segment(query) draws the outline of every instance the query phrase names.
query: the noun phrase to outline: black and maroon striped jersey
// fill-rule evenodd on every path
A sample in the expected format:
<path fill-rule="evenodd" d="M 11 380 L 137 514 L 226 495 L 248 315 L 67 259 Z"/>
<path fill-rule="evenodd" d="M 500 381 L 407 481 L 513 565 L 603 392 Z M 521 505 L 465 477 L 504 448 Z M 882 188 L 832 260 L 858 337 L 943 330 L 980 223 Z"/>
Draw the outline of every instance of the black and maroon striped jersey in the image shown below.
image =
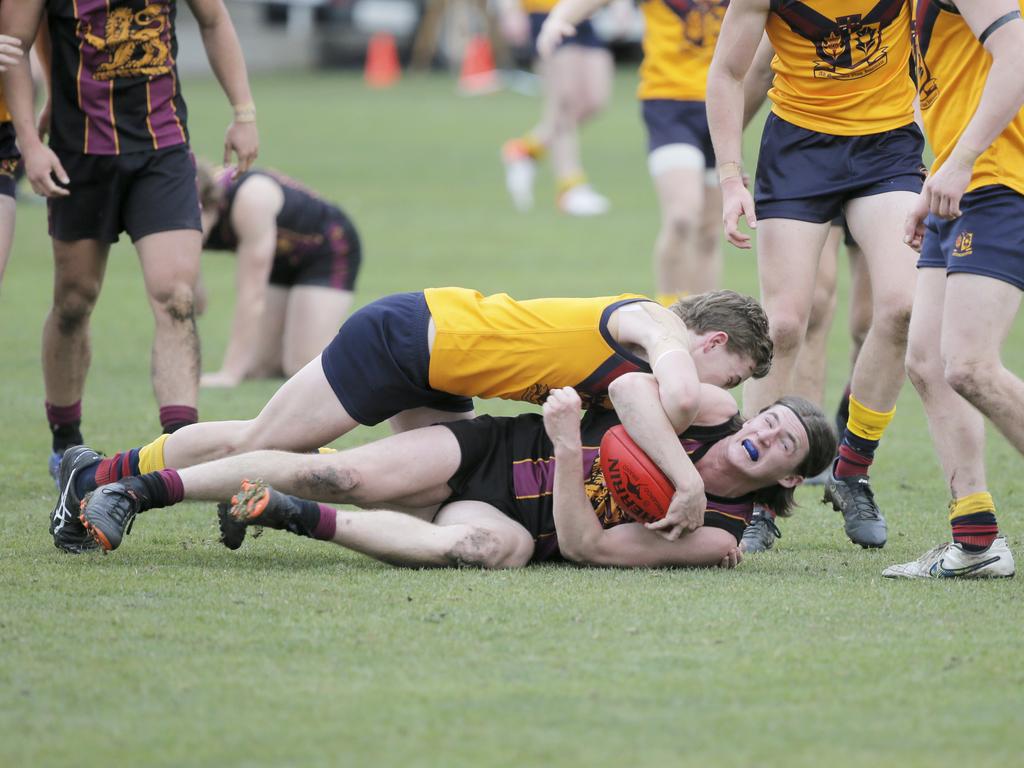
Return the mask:
<path fill-rule="evenodd" d="M 176 14 L 176 0 L 45 0 L 52 46 L 52 147 L 89 154 L 110 155 L 162 149 L 187 143 L 186 107 L 180 91 L 176 67 L 177 42 L 174 29 Z"/>

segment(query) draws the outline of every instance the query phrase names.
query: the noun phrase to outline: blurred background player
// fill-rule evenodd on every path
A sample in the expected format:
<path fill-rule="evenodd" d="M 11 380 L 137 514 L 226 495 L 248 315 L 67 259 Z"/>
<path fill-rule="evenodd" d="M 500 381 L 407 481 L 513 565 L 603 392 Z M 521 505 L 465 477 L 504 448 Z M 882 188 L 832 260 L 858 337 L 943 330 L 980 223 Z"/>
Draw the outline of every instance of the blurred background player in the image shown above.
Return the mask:
<path fill-rule="evenodd" d="M 722 270 L 721 235 L 721 194 L 714 171 L 715 163 L 704 103 L 708 71 L 728 0 L 643 0 L 640 5 L 644 18 L 643 52 L 638 93 L 648 137 L 648 167 L 658 197 L 661 222 L 654 249 L 655 285 L 659 301 L 667 305 L 682 295 L 718 289 Z M 585 19 L 610 0 L 563 0 L 554 7 L 543 25 L 537 44 L 541 57 L 548 57 L 560 43 L 590 25 Z"/>
<path fill-rule="evenodd" d="M 841 514 L 850 540 L 865 547 L 883 547 L 888 537 L 886 525 L 867 476 L 880 440 L 892 417 L 905 374 L 904 360 L 915 276 L 913 252 L 901 241 L 902 223 L 923 183 L 923 136 L 914 121 L 915 88 L 909 75 L 910 55 L 909 9 L 903 0 L 846 2 L 824 0 L 779 4 L 765 0 L 733 0 L 728 9 L 709 74 L 707 111 L 722 185 L 726 236 L 737 247 L 750 248 L 751 238 L 737 229 L 740 216 L 759 229 L 757 258 L 762 297 L 780 355 L 768 378 L 744 391 L 744 406 L 750 414 L 792 389 L 795 364 L 805 337 L 821 253 L 833 219 L 841 212 L 863 251 L 873 290 L 872 324 L 852 374 L 849 417 L 833 469 L 826 481 L 826 497 Z M 772 105 L 762 138 L 756 178 L 756 203 L 742 182 L 743 82 L 765 31 L 774 47 Z"/>
<path fill-rule="evenodd" d="M 893 578 L 977 578 L 1014 576 L 1015 563 L 1005 538 L 999 535 L 995 504 L 988 485 L 984 463 L 985 439 L 983 413 L 1018 451 L 1024 455 L 1024 381 L 1004 366 L 1000 353 L 1019 310 L 1024 282 L 1024 77 L 1024 25 L 1018 0 L 973 0 L 952 5 L 931 0 L 919 0 L 913 5 L 917 78 L 924 127 L 937 157 L 916 206 L 907 218 L 905 240 L 921 252 L 907 362 L 909 374 L 924 403 L 931 434 L 951 496 L 949 516 L 952 538 L 913 561 L 888 567 L 882 575 Z"/>
<path fill-rule="evenodd" d="M 289 377 L 295 374 L 331 341 L 348 312 L 361 261 L 361 244 L 353 223 L 339 207 L 320 198 L 316 193 L 280 173 L 253 169 L 237 175 L 231 167 L 215 168 L 201 161 L 196 166 L 205 249 L 233 251 L 237 257 L 235 307 L 230 339 L 220 371 L 202 374 L 201 386 L 230 387 L 247 378 Z"/>
<path fill-rule="evenodd" d="M 4 75 L 9 103 L 30 183 L 36 192 L 49 198 L 49 220 L 55 261 L 54 300 L 43 331 L 43 365 L 47 416 L 52 435 L 51 473 L 56 476 L 61 454 L 70 445 L 81 444 L 81 401 L 90 360 L 89 319 L 102 285 L 110 245 L 125 231 L 136 246 L 155 323 L 151 373 L 162 427 L 167 433 L 198 420 L 199 343 L 194 318 L 194 294 L 202 242 L 194 159 L 188 145 L 187 114 L 176 71 L 175 4 L 169 3 L 144 6 L 125 0 L 27 0 L 2 4 L 0 26 L 29 49 L 45 13 L 51 42 L 51 147 L 42 144 L 33 121 L 33 87 L 27 58 Z M 208 59 L 235 112 L 225 138 L 225 163 L 234 151 L 243 172 L 255 159 L 258 145 L 255 112 L 240 45 L 222 0 L 188 0 L 199 25 Z"/>
<path fill-rule="evenodd" d="M 500 150 L 506 173 L 506 185 L 516 208 L 523 212 L 532 208 L 534 197 L 533 190 L 537 162 L 549 155 L 557 187 L 556 203 L 560 211 L 570 215 L 585 217 L 605 214 L 610 208 L 609 200 L 594 190 L 588 182 L 580 157 L 579 134 L 580 127 L 603 111 L 610 97 L 614 73 L 611 53 L 589 23 L 581 24 L 575 36 L 564 40 L 556 52 L 537 63 L 543 91 L 543 104 L 540 122 L 523 136 L 508 140 Z M 511 43 L 522 44 L 531 41 L 535 48 L 537 36 L 546 17 L 557 0 L 521 0 L 502 0 L 500 13 L 504 32 Z"/>
<path fill-rule="evenodd" d="M 6 102 L 2 85 L 0 85 L 0 286 L 2 286 L 4 272 L 9 258 L 14 233 L 15 217 L 15 207 L 16 173 L 19 165 L 20 157 L 15 140 L 15 131 Z M 24 53 L 18 38 L 0 34 L 0 73 L 19 63 Z"/>

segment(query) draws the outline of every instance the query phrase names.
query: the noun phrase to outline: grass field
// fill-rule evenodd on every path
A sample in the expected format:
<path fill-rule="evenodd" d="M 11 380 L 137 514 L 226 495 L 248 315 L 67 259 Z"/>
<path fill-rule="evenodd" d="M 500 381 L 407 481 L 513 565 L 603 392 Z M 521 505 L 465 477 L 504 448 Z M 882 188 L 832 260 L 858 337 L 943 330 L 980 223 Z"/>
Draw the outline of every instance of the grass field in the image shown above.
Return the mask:
<path fill-rule="evenodd" d="M 396 570 L 342 550 L 272 532 L 234 554 L 218 545 L 210 506 L 189 505 L 140 517 L 122 548 L 109 556 L 68 557 L 54 549 L 45 527 L 55 491 L 44 469 L 49 448 L 39 367 L 39 335 L 52 284 L 43 206 L 21 205 L 16 243 L 0 301 L 0 516 L 5 534 L 0 559 L 0 766 L 222 766 L 226 765 L 459 766 L 1021 765 L 1024 760 L 1022 583 L 891 583 L 879 577 L 883 566 L 915 557 L 947 536 L 945 491 L 920 406 L 908 384 L 872 476 L 890 527 L 890 542 L 883 551 L 863 551 L 846 541 L 839 517 L 808 488 L 776 551 L 748 559 L 735 572 L 635 572 L 550 566 L 507 572 Z M 549 177 L 539 179 L 537 211 L 516 215 L 506 201 L 497 160 L 500 141 L 526 128 L 538 109 L 535 101 L 511 94 L 463 100 L 448 79 L 406 80 L 393 92 L 367 92 L 357 78 L 303 74 L 255 79 L 262 140 L 261 163 L 286 171 L 345 205 L 361 229 L 366 257 L 357 296 L 361 304 L 390 292 L 451 283 L 526 297 L 651 290 L 649 256 L 657 221 L 630 72 L 620 75 L 612 108 L 585 136 L 584 151 L 593 182 L 614 199 L 612 215 L 584 223 L 555 214 Z M 146 443 L 159 427 L 147 373 L 151 322 L 132 249 L 117 246 L 93 323 L 94 359 L 84 403 L 86 441 L 108 452 Z M 1022 459 L 992 434 L 988 465 L 1004 528 L 1021 557 Z M 211 308 L 201 322 L 206 370 L 218 366 L 226 341 L 234 275 L 231 258 L 206 256 Z M 195 150 L 217 158 L 228 113 L 212 81 L 186 82 Z M 203 392 L 200 415 L 210 420 L 252 416 L 275 389 L 275 383 L 247 383 L 234 392 Z M 834 404 L 846 376 L 845 281 L 830 352 L 829 401 Z M 733 250 L 727 257 L 727 286 L 755 293 L 754 258 Z M 1007 347 L 1008 365 L 1024 372 L 1024 326 L 1019 323 Z M 516 405 L 486 403 L 483 411 L 514 414 Z M 375 434 L 359 430 L 338 444 L 351 445 Z"/>

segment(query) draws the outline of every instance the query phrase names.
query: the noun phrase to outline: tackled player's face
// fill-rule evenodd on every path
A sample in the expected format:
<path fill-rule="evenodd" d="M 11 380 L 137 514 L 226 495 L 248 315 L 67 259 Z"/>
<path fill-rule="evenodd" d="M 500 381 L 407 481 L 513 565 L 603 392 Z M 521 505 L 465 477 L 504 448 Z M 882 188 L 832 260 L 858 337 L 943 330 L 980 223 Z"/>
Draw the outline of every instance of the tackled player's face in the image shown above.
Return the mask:
<path fill-rule="evenodd" d="M 727 455 L 731 463 L 753 480 L 763 481 L 765 485 L 777 483 L 789 487 L 798 485 L 802 478 L 795 473 L 808 454 L 808 436 L 800 420 L 793 411 L 783 405 L 774 405 L 744 423 L 741 429 L 729 439 Z"/>
<path fill-rule="evenodd" d="M 722 332 L 709 332 L 697 336 L 691 353 L 701 382 L 726 389 L 732 389 L 751 377 L 755 366 L 752 358 L 729 350 L 726 343 L 728 336 Z"/>

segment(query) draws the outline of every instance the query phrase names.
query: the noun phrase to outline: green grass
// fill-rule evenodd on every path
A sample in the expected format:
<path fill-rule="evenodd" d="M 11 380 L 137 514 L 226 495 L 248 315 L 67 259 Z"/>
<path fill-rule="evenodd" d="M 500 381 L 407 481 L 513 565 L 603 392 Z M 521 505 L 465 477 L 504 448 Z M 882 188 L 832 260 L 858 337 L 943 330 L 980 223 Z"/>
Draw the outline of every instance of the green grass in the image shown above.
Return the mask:
<path fill-rule="evenodd" d="M 15 249 L 0 299 L 0 515 L 5 533 L 0 566 L 0 765 L 651 766 L 680 765 L 1011 765 L 1024 756 L 1020 630 L 1023 617 L 1021 583 L 889 583 L 878 576 L 883 566 L 915 557 L 947 536 L 946 493 L 915 394 L 908 385 L 872 475 L 892 531 L 884 551 L 864 552 L 846 541 L 837 515 L 818 504 L 819 490 L 800 490 L 801 507 L 775 552 L 749 559 L 735 572 L 602 571 L 549 566 L 502 573 L 401 571 L 331 547 L 272 533 L 232 554 L 218 545 L 209 506 L 190 505 L 142 516 L 122 548 L 110 556 L 66 557 L 54 549 L 44 526 L 55 495 L 44 468 L 49 445 L 38 360 L 40 327 L 48 307 L 52 273 L 42 207 L 21 205 Z M 619 77 L 613 106 L 585 135 L 584 150 L 593 182 L 614 199 L 612 215 L 585 223 L 554 213 L 550 177 L 539 179 L 537 211 L 516 216 L 505 199 L 497 156 L 501 140 L 528 127 L 537 102 L 510 93 L 474 100 L 458 97 L 451 79 L 406 80 L 393 92 L 368 92 L 356 78 L 302 74 L 256 79 L 263 145 L 260 163 L 283 169 L 345 205 L 363 232 L 366 258 L 357 296 L 361 304 L 393 291 L 450 283 L 527 297 L 651 290 L 650 252 L 657 221 L 630 72 Z M 116 247 L 93 324 L 94 360 L 86 394 L 84 431 L 89 442 L 108 452 L 149 440 L 158 426 L 148 376 L 151 323 L 132 249 Z M 207 370 L 219 364 L 228 331 L 233 262 L 208 256 L 211 309 L 201 323 Z M 988 467 L 1011 546 L 1020 542 L 1021 458 L 993 434 Z M 196 151 L 217 157 L 227 112 L 212 81 L 186 83 Z M 203 392 L 200 412 L 206 420 L 253 415 L 275 389 L 275 383 L 247 383 L 234 392 Z M 829 403 L 834 403 L 846 376 L 845 282 L 830 352 Z M 757 287 L 753 256 L 732 251 L 727 254 L 727 285 L 750 293 Z M 1007 347 L 1007 364 L 1024 371 L 1024 331 L 1019 323 Z M 486 412 L 515 413 L 517 405 L 488 403 Z M 366 430 L 339 441 L 348 446 L 379 433 Z"/>

